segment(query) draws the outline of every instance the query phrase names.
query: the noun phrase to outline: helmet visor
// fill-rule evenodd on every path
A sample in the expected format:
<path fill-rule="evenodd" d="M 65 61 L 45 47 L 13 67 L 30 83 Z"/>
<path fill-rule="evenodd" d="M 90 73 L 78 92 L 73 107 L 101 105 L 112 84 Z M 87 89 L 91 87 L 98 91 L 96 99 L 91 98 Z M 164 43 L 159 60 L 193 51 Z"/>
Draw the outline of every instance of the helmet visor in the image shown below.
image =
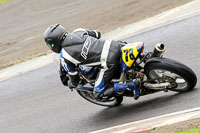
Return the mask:
<path fill-rule="evenodd" d="M 52 50 L 55 48 L 55 43 L 51 40 L 53 39 L 48 39 L 46 42 L 49 48 Z"/>
<path fill-rule="evenodd" d="M 60 53 L 61 48 L 55 41 L 55 43 L 50 39 L 49 38 L 46 42 L 48 47 L 53 51 L 57 53 Z"/>
<path fill-rule="evenodd" d="M 47 43 L 48 47 L 51 49 L 52 49 L 56 46 L 55 45 L 54 43 L 49 44 L 51 43 Z"/>

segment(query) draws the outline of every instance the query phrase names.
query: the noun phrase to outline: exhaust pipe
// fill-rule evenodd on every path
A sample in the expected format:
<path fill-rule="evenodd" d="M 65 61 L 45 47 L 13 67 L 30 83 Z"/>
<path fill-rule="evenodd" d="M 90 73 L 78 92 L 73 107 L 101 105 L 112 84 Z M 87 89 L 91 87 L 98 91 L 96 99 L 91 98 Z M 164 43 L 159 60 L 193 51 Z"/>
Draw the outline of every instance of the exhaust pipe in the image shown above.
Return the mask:
<path fill-rule="evenodd" d="M 159 43 L 157 44 L 156 44 L 151 57 L 162 57 L 165 50 L 166 50 L 166 46 L 164 44 L 160 43 Z"/>
<path fill-rule="evenodd" d="M 144 86 L 149 89 L 158 90 L 166 88 L 171 85 L 169 82 L 167 82 L 163 83 L 153 84 L 149 83 L 145 83 Z"/>

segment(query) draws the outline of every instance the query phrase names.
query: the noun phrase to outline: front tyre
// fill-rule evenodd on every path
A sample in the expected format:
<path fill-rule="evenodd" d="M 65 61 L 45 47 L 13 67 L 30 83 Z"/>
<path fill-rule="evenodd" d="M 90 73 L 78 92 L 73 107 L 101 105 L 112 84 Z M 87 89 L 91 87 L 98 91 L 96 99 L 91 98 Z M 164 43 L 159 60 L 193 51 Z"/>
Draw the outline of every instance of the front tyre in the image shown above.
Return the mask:
<path fill-rule="evenodd" d="M 193 89 L 195 86 L 197 82 L 197 78 L 194 72 L 188 67 L 178 62 L 171 59 L 157 57 L 151 59 L 146 63 L 144 68 L 145 74 L 146 74 L 148 79 L 158 79 L 155 81 L 161 83 L 168 82 L 170 83 L 170 87 L 167 88 L 167 89 L 178 92 L 185 92 Z"/>
<path fill-rule="evenodd" d="M 123 96 L 115 96 L 111 98 L 107 99 L 103 99 L 102 101 L 98 101 L 94 98 L 92 90 L 91 92 L 89 91 L 85 91 L 77 90 L 78 94 L 85 99 L 90 102 L 101 106 L 112 107 L 118 106 L 122 103 L 123 99 Z"/>

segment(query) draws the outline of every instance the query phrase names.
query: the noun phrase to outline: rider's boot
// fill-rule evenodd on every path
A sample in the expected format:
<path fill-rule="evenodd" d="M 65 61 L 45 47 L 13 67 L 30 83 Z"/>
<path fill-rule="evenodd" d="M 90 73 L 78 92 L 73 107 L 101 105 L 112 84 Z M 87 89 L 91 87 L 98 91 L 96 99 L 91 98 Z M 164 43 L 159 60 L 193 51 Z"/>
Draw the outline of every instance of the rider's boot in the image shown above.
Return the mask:
<path fill-rule="evenodd" d="M 138 78 L 134 80 L 132 81 L 134 82 L 130 82 L 125 84 L 114 83 L 114 87 L 113 85 L 111 85 L 107 88 L 106 89 L 102 88 L 97 88 L 97 89 L 95 88 L 93 92 L 93 94 L 95 98 L 95 99 L 100 100 L 103 98 L 107 98 L 112 97 L 117 94 L 117 95 L 121 95 L 126 91 L 132 91 L 133 93 L 133 98 L 137 100 L 142 92 L 142 89 L 140 88 L 141 84 L 141 80 Z"/>
<path fill-rule="evenodd" d="M 137 79 L 133 80 L 133 82 L 131 82 L 124 84 L 114 83 L 114 87 L 115 91 L 116 94 L 121 95 L 126 91 L 132 91 L 133 93 L 133 97 L 136 101 L 138 99 L 142 92 L 142 90 L 140 86 L 141 86 L 141 81 L 140 79 Z"/>

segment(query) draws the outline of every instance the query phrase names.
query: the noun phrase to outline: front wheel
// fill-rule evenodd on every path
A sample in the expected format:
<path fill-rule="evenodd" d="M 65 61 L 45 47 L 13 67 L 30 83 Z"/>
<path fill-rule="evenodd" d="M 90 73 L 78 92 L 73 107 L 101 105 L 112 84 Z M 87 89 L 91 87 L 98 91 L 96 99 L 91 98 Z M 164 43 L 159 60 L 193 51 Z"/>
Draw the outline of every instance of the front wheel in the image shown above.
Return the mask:
<path fill-rule="evenodd" d="M 107 99 L 103 99 L 99 101 L 98 101 L 94 98 L 93 93 L 92 91 L 85 91 L 77 90 L 78 94 L 85 99 L 90 102 L 101 106 L 112 107 L 113 107 L 117 106 L 121 104 L 123 100 L 123 96 L 115 96 L 111 98 Z"/>
<path fill-rule="evenodd" d="M 188 67 L 176 61 L 170 59 L 157 57 L 151 59 L 146 63 L 144 68 L 145 74 L 146 74 L 148 79 L 155 79 L 154 83 L 169 83 L 169 86 L 167 86 L 167 89 L 174 91 L 181 92 L 185 92 L 193 89 L 195 86 L 197 82 L 197 78 L 194 72 Z"/>

